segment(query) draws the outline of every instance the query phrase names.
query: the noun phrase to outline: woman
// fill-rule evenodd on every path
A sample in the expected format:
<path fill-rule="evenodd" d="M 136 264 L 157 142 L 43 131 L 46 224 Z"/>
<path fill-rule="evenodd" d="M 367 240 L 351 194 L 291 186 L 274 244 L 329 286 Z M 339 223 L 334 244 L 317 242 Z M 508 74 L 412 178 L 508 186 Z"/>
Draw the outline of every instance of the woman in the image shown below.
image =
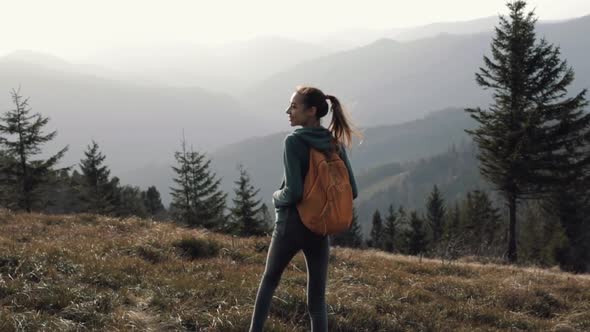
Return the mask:
<path fill-rule="evenodd" d="M 351 147 L 351 134 L 363 137 L 350 123 L 338 99 L 330 95 L 326 95 L 316 87 L 298 86 L 291 97 L 290 105 L 286 110 L 291 126 L 301 126 L 285 137 L 283 154 L 284 176 L 280 189 L 273 193 L 273 203 L 275 207 L 275 226 L 268 252 L 265 270 L 258 290 L 249 331 L 261 331 L 268 314 L 272 297 L 284 270 L 293 257 L 302 249 L 307 267 L 307 311 L 311 318 L 312 332 L 327 331 L 327 308 L 325 300 L 325 293 L 329 254 L 329 237 L 313 233 L 302 223 L 295 204 L 302 199 L 304 181 L 309 165 L 309 146 L 325 152 L 333 151 L 338 153 L 347 166 L 353 194 L 353 199 L 357 197 L 357 187 L 345 147 Z M 332 109 L 332 119 L 329 130 L 322 126 L 319 120 L 328 113 Z M 330 109 L 327 100 L 332 104 Z"/>

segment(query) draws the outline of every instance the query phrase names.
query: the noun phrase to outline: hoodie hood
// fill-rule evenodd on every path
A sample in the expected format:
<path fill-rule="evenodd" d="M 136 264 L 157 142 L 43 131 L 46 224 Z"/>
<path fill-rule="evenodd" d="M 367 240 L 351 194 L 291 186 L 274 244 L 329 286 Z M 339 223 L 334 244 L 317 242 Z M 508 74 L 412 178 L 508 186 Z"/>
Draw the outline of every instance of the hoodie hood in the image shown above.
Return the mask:
<path fill-rule="evenodd" d="M 302 139 L 308 144 L 318 150 L 323 151 L 328 150 L 333 139 L 332 134 L 330 130 L 322 126 L 318 127 L 304 127 L 298 128 L 293 131 L 293 135 L 295 135 Z"/>

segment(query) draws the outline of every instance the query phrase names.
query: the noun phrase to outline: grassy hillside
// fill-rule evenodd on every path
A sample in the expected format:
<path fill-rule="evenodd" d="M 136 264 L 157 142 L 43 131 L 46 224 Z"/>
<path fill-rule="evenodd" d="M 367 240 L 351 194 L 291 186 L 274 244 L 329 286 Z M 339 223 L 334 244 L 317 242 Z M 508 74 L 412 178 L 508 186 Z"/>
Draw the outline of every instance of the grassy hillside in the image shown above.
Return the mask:
<path fill-rule="evenodd" d="M 257 237 L 235 240 L 226 235 L 133 218 L 120 220 L 95 215 L 50 215 L 15 213 L 0 209 L 0 331 L 60 330 L 158 331 L 175 330 L 200 331 L 247 331 L 257 289 L 264 267 L 270 237 Z M 334 247 L 331 252 L 327 297 L 330 331 L 549 331 L 560 325 L 563 331 L 590 330 L 590 276 L 577 276 L 553 270 L 474 263 L 466 260 L 451 263 L 383 253 L 371 250 L 364 251 Z M 304 258 L 301 251 L 288 267 L 275 293 L 267 325 L 268 331 L 307 331 L 309 327 L 305 298 L 306 270 Z"/>

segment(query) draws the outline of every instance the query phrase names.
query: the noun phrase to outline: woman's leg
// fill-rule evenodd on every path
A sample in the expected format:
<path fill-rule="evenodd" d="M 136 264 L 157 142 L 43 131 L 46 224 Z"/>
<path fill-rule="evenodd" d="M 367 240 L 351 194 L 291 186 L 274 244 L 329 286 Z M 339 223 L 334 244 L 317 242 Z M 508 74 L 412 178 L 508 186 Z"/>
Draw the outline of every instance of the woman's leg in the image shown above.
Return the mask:
<path fill-rule="evenodd" d="M 321 332 L 328 331 L 327 308 L 325 297 L 325 293 L 328 271 L 329 253 L 330 249 L 328 235 L 321 239 L 314 239 L 309 241 L 308 245 L 304 246 L 303 250 L 307 267 L 307 272 L 308 276 L 307 283 L 307 298 L 308 312 L 311 318 L 311 326 L 313 332 Z"/>
<path fill-rule="evenodd" d="M 291 260 L 300 249 L 294 239 L 293 234 L 289 234 L 287 229 L 280 229 L 287 226 L 287 224 L 275 226 L 275 230 L 273 233 L 270 246 L 269 246 L 265 269 L 257 294 L 249 331 L 261 331 L 268 315 L 273 294 L 278 285 L 284 270 Z"/>

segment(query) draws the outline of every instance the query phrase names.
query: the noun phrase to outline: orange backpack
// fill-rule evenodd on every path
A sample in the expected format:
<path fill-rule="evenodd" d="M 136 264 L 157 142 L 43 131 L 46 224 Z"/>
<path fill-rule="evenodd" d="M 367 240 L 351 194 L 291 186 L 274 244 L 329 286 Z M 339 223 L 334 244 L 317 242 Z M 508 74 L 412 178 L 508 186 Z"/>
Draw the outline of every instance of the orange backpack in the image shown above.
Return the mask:
<path fill-rule="evenodd" d="M 304 180 L 303 197 L 296 205 L 303 224 L 314 233 L 321 235 L 337 234 L 346 231 L 351 227 L 353 216 L 353 200 L 348 171 L 345 163 L 336 152 L 332 152 L 331 156 L 328 160 L 323 153 L 310 146 L 310 152 L 309 169 Z"/>

